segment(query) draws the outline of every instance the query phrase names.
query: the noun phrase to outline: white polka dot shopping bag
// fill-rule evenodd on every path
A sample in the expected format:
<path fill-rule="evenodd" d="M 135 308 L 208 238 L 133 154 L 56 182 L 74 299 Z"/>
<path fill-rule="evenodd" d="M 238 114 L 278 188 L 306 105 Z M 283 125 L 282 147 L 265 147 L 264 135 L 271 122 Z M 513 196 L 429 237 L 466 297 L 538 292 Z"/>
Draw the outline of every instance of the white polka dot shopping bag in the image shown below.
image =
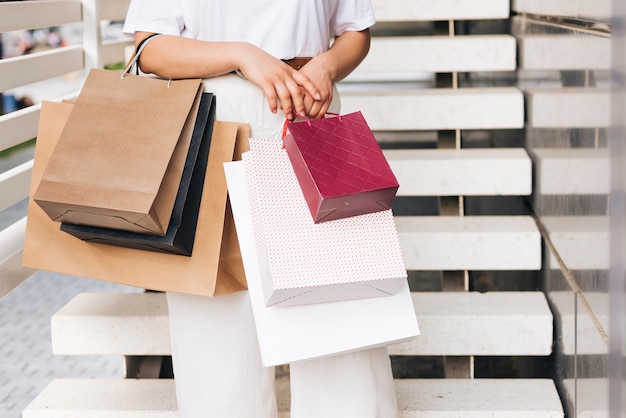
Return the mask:
<path fill-rule="evenodd" d="M 267 306 L 280 305 L 296 305 L 389 296 L 395 294 L 406 281 L 407 275 L 391 209 L 320 223 L 314 223 L 286 151 L 279 140 L 264 140 L 250 139 L 250 151 L 243 156 L 247 182 L 264 293 Z"/>
<path fill-rule="evenodd" d="M 285 306 L 281 305 L 267 306 L 261 277 L 265 274 L 259 262 L 244 162 L 237 161 L 224 164 L 230 200 L 232 207 L 255 323 L 262 363 L 266 366 L 272 366 L 345 353 L 409 341 L 420 334 L 412 298 L 407 281 L 403 279 L 399 290 L 395 294 L 379 297 Z"/>

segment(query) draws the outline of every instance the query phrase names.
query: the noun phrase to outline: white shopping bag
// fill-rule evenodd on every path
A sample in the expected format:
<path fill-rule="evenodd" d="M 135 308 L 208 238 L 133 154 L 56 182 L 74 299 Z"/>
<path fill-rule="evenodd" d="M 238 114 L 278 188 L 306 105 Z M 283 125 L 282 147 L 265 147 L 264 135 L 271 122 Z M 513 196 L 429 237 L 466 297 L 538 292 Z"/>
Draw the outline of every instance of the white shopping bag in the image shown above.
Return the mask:
<path fill-rule="evenodd" d="M 250 149 L 243 157 L 258 254 L 261 267 L 263 288 L 267 306 L 282 305 L 295 305 L 388 296 L 396 293 L 407 279 L 407 274 L 392 213 L 388 210 L 319 223 L 312 219 L 303 193 L 286 150 L 281 146 L 282 140 L 266 140 L 250 139 Z"/>
<path fill-rule="evenodd" d="M 238 161 L 225 164 L 226 177 L 254 315 L 263 366 L 273 366 L 303 360 L 323 357 L 407 341 L 420 334 L 407 282 L 403 281 L 398 291 L 391 296 L 326 303 L 322 303 L 293 306 L 266 306 L 263 293 L 260 268 L 254 236 L 252 218 L 247 189 L 244 162 Z"/>

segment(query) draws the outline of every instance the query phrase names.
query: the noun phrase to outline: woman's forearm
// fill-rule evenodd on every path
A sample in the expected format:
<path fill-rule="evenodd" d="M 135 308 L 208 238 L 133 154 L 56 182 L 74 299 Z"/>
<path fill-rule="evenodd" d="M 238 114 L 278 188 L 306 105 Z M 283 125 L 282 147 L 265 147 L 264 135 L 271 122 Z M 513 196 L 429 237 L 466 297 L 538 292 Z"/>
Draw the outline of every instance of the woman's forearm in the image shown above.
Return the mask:
<path fill-rule="evenodd" d="M 352 72 L 363 60 L 367 56 L 370 46 L 370 34 L 369 29 L 361 31 L 348 31 L 337 37 L 329 50 L 319 56 L 318 59 L 323 61 L 319 67 L 326 68 L 331 79 L 334 83 L 342 80 Z"/>
<path fill-rule="evenodd" d="M 163 35 L 153 39 L 146 46 L 140 57 L 141 70 L 147 73 L 152 73 L 165 78 L 204 78 L 221 75 L 240 69 L 236 58 L 239 50 L 246 47 L 239 43 L 208 42 L 176 36 Z M 152 34 L 143 32 L 137 32 L 135 43 L 137 44 Z"/>
<path fill-rule="evenodd" d="M 319 55 L 299 70 L 308 76 L 320 92 L 321 98 L 315 99 L 310 96 L 304 97 L 305 115 L 310 118 L 323 118 L 333 99 L 333 84 L 341 80 L 351 73 L 362 61 L 369 51 L 370 41 L 370 34 L 368 29 L 360 32 L 347 31 L 337 38 L 329 50 Z"/>
<path fill-rule="evenodd" d="M 140 55 L 140 66 L 142 71 L 166 78 L 178 79 L 183 78 L 209 78 L 238 70 L 249 80 L 263 90 L 272 112 L 278 111 L 279 107 L 290 120 L 293 116 L 293 111 L 304 112 L 304 95 L 300 88 L 313 97 L 321 98 L 319 90 L 306 75 L 293 69 L 285 63 L 251 44 L 240 42 L 207 42 L 176 36 L 163 35 L 152 39 Z M 137 31 L 135 43 L 137 44 L 152 34 Z"/>

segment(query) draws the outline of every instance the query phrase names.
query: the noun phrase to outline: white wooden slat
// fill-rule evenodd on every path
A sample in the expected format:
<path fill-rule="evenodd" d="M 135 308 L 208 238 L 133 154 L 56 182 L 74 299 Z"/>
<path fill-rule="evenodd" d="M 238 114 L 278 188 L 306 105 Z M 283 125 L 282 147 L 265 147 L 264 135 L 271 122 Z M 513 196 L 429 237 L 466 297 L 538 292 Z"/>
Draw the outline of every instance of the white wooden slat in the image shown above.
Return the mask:
<path fill-rule="evenodd" d="M 120 21 L 125 19 L 126 15 L 130 2 L 130 0 L 100 0 L 100 15 L 101 19 L 115 21 Z"/>
<path fill-rule="evenodd" d="M 104 65 L 107 65 L 121 63 L 126 63 L 126 48 L 133 45 L 133 40 L 118 40 L 116 41 L 109 41 L 103 43 L 103 61 Z"/>
<path fill-rule="evenodd" d="M 559 17 L 578 18 L 605 21 L 609 21 L 611 17 L 611 0 L 552 0 L 548 1 L 542 0 L 512 0 L 512 10 L 519 13 L 525 13 L 537 15 L 543 15 Z"/>
<path fill-rule="evenodd" d="M 421 334 L 412 341 L 389 346 L 389 355 L 444 355 L 455 356 L 478 355 L 548 355 L 552 352 L 553 330 L 553 318 L 543 292 L 413 292 L 412 296 Z"/>
<path fill-rule="evenodd" d="M 535 192 L 541 195 L 589 195 L 608 194 L 610 190 L 610 154 L 607 148 L 594 149 L 590 148 L 534 148 L 529 151 L 535 166 Z"/>
<path fill-rule="evenodd" d="M 16 1 L 3 3 L 0 7 L 0 32 L 4 32 L 29 29 L 33 29 L 57 26 L 70 23 L 81 22 L 82 17 L 80 0 L 42 0 L 40 1 L 26 1 L 22 2 Z"/>
<path fill-rule="evenodd" d="M 609 88 L 564 87 L 566 88 L 529 88 L 524 91 L 527 99 L 528 125 L 534 128 L 594 128 L 610 126 L 611 122 L 611 93 Z"/>
<path fill-rule="evenodd" d="M 1 60 L 0 61 L 0 91 L 6 91 L 18 87 L 63 75 L 71 72 L 78 71 L 83 69 L 83 51 L 81 46 L 72 46 Z"/>
<path fill-rule="evenodd" d="M 437 216 L 420 216 L 416 217 L 394 217 L 407 270 L 537 270 L 541 268 L 541 241 L 538 229 L 532 218 L 525 216 L 471 216 L 459 217 Z"/>
<path fill-rule="evenodd" d="M 82 32 L 82 42 L 85 53 L 85 66 L 87 69 L 103 67 L 103 52 L 101 46 L 103 41 L 100 8 L 101 10 L 101 0 L 82 0 L 83 25 Z"/>
<path fill-rule="evenodd" d="M 458 149 L 384 150 L 385 155 L 399 182 L 398 196 L 458 196 L 529 195 L 532 190 L 532 164 L 529 156 L 523 148 L 481 148 L 477 149 Z"/>
<path fill-rule="evenodd" d="M 560 256 L 569 270 L 609 270 L 610 241 L 609 216 L 542 216 L 541 221 Z M 555 270 L 561 268 L 551 251 L 547 259 L 548 264 L 546 267 Z"/>
<path fill-rule="evenodd" d="M 478 35 L 474 36 L 380 37 L 373 37 L 369 54 L 354 73 L 358 75 L 365 73 L 405 72 L 414 73 L 422 71 L 429 72 L 461 72 L 484 71 L 513 71 L 516 67 L 516 39 L 509 35 Z"/>
<path fill-rule="evenodd" d="M 548 379 L 395 379 L 395 387 L 399 413 L 402 418 L 424 417 L 443 418 L 474 418 L 478 416 L 486 416 L 494 418 L 559 418 L 564 415 L 554 383 Z M 175 382 L 171 379 L 54 379 L 44 390 L 24 411 L 23 418 L 59 418 L 83 418 L 87 416 L 102 418 L 142 418 L 149 417 L 178 418 L 175 390 Z M 278 418 L 289 418 L 290 400 L 288 380 L 280 379 L 276 384 L 278 403 Z"/>
<path fill-rule="evenodd" d="M 524 127 L 524 100 L 521 91 L 514 87 L 486 88 L 385 90 L 366 91 L 362 92 L 350 91 L 342 93 L 342 113 L 362 111 L 371 129 L 390 131 L 413 130 L 493 129 L 515 129 Z"/>
<path fill-rule="evenodd" d="M 23 267 L 22 262 L 23 252 L 20 251 L 4 262 L 0 262 L 0 299 L 1 299 L 10 293 L 34 274 L 36 273 L 36 270 Z M 0 231 L 1 234 L 4 231 Z"/>
<path fill-rule="evenodd" d="M 608 344 L 604 341 L 595 324 L 583 306 L 580 300 L 576 301 L 577 295 L 571 291 L 549 291 L 548 297 L 554 310 L 555 318 L 559 325 L 559 333 L 561 337 L 559 341 L 559 350 L 565 355 L 605 355 L 609 353 Z M 590 292 L 585 292 L 585 298 L 592 308 L 596 317 L 606 332 L 609 322 L 609 297 L 608 293 Z"/>
<path fill-rule="evenodd" d="M 7 171 L 0 173 L 0 190 L 2 191 L 0 194 L 0 212 L 20 201 L 28 197 L 30 185 L 33 163 L 33 161 L 31 160 Z"/>
<path fill-rule="evenodd" d="M 471 0 L 373 0 L 376 18 L 379 22 L 398 21 L 436 21 L 490 19 L 504 19 L 509 18 L 509 0 L 482 0 L 478 2 Z"/>
<path fill-rule="evenodd" d="M 39 104 L 4 115 L 0 115 L 0 151 L 29 140 L 35 138 L 37 134 L 38 124 L 41 106 Z"/>
<path fill-rule="evenodd" d="M 518 36 L 519 54 L 519 68 L 525 70 L 609 70 L 611 66 L 611 38 L 590 35 L 538 34 L 526 34 Z"/>
<path fill-rule="evenodd" d="M 0 231 L 0 299 L 9 293 L 20 284 L 34 273 L 34 270 L 23 268 L 21 264 L 26 222 L 26 216 L 8 227 Z"/>

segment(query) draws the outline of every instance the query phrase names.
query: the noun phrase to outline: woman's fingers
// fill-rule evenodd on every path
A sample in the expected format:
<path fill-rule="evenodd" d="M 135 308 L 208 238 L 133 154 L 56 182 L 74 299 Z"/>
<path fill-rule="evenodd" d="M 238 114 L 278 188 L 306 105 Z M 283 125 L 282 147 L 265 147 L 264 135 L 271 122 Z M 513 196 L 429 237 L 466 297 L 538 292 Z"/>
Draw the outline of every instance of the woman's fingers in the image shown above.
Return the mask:
<path fill-rule="evenodd" d="M 294 70 L 294 72 L 292 76 L 296 83 L 304 89 L 306 93 L 316 100 L 323 100 L 320 92 L 313 82 L 303 73 L 299 71 Z"/>
<path fill-rule="evenodd" d="M 245 44 L 241 46 L 248 53 L 240 55 L 244 58 L 239 65 L 240 71 L 244 76 L 262 89 L 268 101 L 270 109 L 274 114 L 281 109 L 287 119 L 293 119 L 295 112 L 304 116 L 310 108 L 305 102 L 305 97 L 311 97 L 314 101 L 323 99 L 323 94 L 308 75 L 292 68 L 283 62 L 250 45 Z"/>

